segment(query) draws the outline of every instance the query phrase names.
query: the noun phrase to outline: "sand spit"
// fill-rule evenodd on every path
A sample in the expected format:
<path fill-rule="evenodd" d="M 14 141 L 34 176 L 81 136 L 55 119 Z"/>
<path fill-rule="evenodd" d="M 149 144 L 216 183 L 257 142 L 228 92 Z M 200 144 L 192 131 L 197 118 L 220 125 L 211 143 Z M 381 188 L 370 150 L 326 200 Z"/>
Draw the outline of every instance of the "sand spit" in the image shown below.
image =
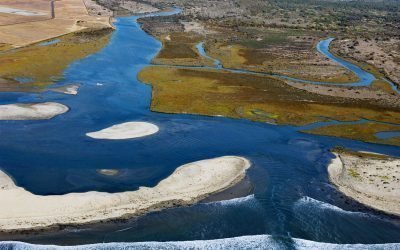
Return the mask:
<path fill-rule="evenodd" d="M 193 204 L 212 194 L 222 191 L 241 181 L 245 176 L 246 171 L 251 165 L 247 159 L 235 156 L 225 156 L 191 163 L 179 167 L 168 177 L 160 182 L 153 188 L 141 187 L 136 191 L 130 191 L 118 193 L 90 192 L 84 193 L 73 193 L 62 195 L 53 195 L 45 196 L 35 195 L 24 189 L 16 186 L 10 177 L 0 170 L 0 198 L 1 202 L 0 211 L 0 232 L 10 232 L 36 230 L 47 228 L 57 228 L 57 225 L 77 225 L 121 218 L 127 218 L 141 215 L 145 213 L 179 205 L 188 205 Z"/>
<path fill-rule="evenodd" d="M 329 178 L 338 188 L 342 192 L 346 195 L 368 206 L 390 214 L 400 215 L 400 159 L 370 153 L 360 152 L 349 153 L 349 152 L 339 153 L 335 153 L 336 157 L 328 167 Z"/>
<path fill-rule="evenodd" d="M 0 105 L 0 120 L 35 120 L 50 119 L 56 116 L 64 113 L 68 111 L 68 107 L 62 104 L 53 102 L 47 102 L 43 103 L 36 103 L 18 104 L 14 104 Z"/>
<path fill-rule="evenodd" d="M 120 124 L 114 125 L 108 128 L 96 132 L 92 132 L 85 134 L 88 136 L 95 139 L 110 139 L 114 140 L 123 139 L 129 139 L 147 136 L 158 132 L 159 130 L 158 126 L 150 123 L 144 122 L 128 122 Z"/>
<path fill-rule="evenodd" d="M 77 95 L 80 85 L 78 84 L 69 84 L 67 85 L 55 88 L 52 88 L 51 91 L 65 94 L 72 95 Z"/>

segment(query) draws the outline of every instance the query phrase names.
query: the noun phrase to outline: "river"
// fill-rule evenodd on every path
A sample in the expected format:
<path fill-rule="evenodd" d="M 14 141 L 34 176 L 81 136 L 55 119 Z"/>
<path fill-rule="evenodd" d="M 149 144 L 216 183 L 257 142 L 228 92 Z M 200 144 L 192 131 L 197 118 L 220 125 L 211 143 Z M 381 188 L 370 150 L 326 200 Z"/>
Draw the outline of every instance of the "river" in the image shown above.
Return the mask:
<path fill-rule="evenodd" d="M 151 97 L 151 87 L 136 80 L 137 73 L 146 66 L 161 48 L 161 43 L 143 31 L 137 22 L 137 17 L 121 17 L 115 21 L 116 29 L 108 45 L 99 52 L 70 65 L 56 86 L 74 83 L 81 84 L 78 96 L 71 96 L 53 92 L 37 93 L 0 93 L 0 103 L 55 101 L 67 105 L 72 110 L 51 120 L 39 121 L 0 121 L 0 166 L 16 180 L 17 184 L 36 194 L 61 194 L 94 190 L 109 192 L 135 190 L 140 186 L 153 186 L 173 172 L 176 167 L 189 162 L 225 155 L 239 155 L 247 157 L 254 164 L 247 174 L 255 188 L 253 194 L 246 197 L 171 209 L 150 214 L 125 223 L 82 228 L 69 228 L 55 233 L 26 236 L 24 241 L 40 244 L 57 244 L 68 245 L 111 242 L 145 242 L 136 244 L 136 248 L 159 247 L 159 243 L 145 243 L 149 241 L 190 241 L 185 243 L 172 243 L 164 245 L 165 249 L 206 245 L 210 239 L 238 238 L 217 241 L 215 246 L 226 247 L 247 247 L 252 242 L 262 247 L 277 246 L 284 249 L 307 247 L 337 247 L 337 245 L 324 245 L 320 242 L 339 244 L 371 244 L 400 242 L 400 225 L 398 219 L 375 212 L 353 201 L 345 199 L 329 182 L 326 167 L 333 155 L 328 150 L 339 145 L 355 150 L 371 151 L 400 157 L 398 147 L 365 143 L 358 141 L 299 133 L 296 126 L 278 126 L 236 119 L 190 115 L 176 115 L 151 112 L 149 108 Z M 127 121 L 147 121 L 160 126 L 160 132 L 152 136 L 130 140 L 114 141 L 94 140 L 84 134 Z M 96 169 L 119 169 L 121 174 L 114 177 L 98 175 Z M 25 245 L 14 243 L 0 243 L 0 248 L 11 245 L 25 249 Z M 340 247 L 363 249 L 370 246 L 345 245 Z M 102 247 L 118 247 L 120 243 L 113 243 Z M 396 248 L 400 245 L 384 245 L 383 248 Z"/>

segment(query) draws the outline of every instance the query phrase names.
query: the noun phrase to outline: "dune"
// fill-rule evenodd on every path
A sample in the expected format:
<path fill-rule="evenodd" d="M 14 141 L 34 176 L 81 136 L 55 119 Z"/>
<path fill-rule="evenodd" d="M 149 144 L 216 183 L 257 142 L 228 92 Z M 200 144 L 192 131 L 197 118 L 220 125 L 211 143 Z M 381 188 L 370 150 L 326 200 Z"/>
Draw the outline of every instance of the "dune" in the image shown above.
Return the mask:
<path fill-rule="evenodd" d="M 147 136 L 158 132 L 159 130 L 158 126 L 150 123 L 144 122 L 127 122 L 120 124 L 111 126 L 111 127 L 100 130 L 101 131 L 87 133 L 86 135 L 92 138 L 97 139 L 110 139 L 114 140 L 123 139 L 129 139 Z"/>
<path fill-rule="evenodd" d="M 56 116 L 64 113 L 68 111 L 68 107 L 62 104 L 53 102 L 47 102 L 43 103 L 34 103 L 18 104 L 14 104 L 0 105 L 0 120 L 35 120 L 50 119 Z"/>
<path fill-rule="evenodd" d="M 246 158 L 234 156 L 224 156 L 216 158 L 198 161 L 180 166 L 168 177 L 153 187 L 141 187 L 137 190 L 117 193 L 109 193 L 101 192 L 71 193 L 63 195 L 50 195 L 46 196 L 36 195 L 16 185 L 6 173 L 0 171 L 0 199 L 1 203 L 0 210 L 0 232 L 11 232 L 37 230 L 47 228 L 55 228 L 59 225 L 77 225 L 115 219 L 129 218 L 141 215 L 151 211 L 155 211 L 179 205 L 188 205 L 193 204 L 212 194 L 222 191 L 241 181 L 245 177 L 246 171 L 251 165 Z"/>

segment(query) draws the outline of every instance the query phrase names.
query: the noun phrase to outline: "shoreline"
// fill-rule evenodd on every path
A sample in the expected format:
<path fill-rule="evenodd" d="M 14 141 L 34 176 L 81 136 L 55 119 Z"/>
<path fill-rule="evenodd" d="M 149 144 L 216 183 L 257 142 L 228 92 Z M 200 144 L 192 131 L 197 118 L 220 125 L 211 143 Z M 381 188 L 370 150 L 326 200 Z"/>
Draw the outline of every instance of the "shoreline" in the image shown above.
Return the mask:
<path fill-rule="evenodd" d="M 364 205 L 371 208 L 390 215 L 400 216 L 400 195 L 399 179 L 400 175 L 399 171 L 395 170 L 400 168 L 400 159 L 394 158 L 384 155 L 376 154 L 368 152 L 349 152 L 333 152 L 335 157 L 328 166 L 328 173 L 330 182 L 334 184 L 340 192 L 347 196 Z"/>
<path fill-rule="evenodd" d="M 102 222 L 123 220 L 136 217 L 147 213 L 177 206 L 187 206 L 198 202 L 216 193 L 224 191 L 242 181 L 246 175 L 246 170 L 252 165 L 246 158 L 235 156 L 224 156 L 221 157 L 198 161 L 180 166 L 168 177 L 160 182 L 154 187 L 141 187 L 137 190 L 118 193 L 89 192 L 85 193 L 72 193 L 64 195 L 53 195 L 45 196 L 35 195 L 16 185 L 12 179 L 5 173 L 0 170 L 0 198 L 6 205 L 0 207 L 0 232 L 5 234 L 24 233 L 62 228 L 68 226 L 91 224 Z"/>

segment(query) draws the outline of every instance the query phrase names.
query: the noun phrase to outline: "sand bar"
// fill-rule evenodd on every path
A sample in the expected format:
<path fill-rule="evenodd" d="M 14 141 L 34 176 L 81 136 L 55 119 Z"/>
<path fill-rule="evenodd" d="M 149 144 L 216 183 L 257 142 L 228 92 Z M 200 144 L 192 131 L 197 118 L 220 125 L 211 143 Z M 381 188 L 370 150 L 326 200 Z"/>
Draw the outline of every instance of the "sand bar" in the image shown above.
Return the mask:
<path fill-rule="evenodd" d="M 64 113 L 68 111 L 68 107 L 62 104 L 53 102 L 47 102 L 43 103 L 34 103 L 18 104 L 14 104 L 0 105 L 0 120 L 35 120 L 50 119 L 56 116 Z"/>
<path fill-rule="evenodd" d="M 361 152 L 341 152 L 336 154 L 336 158 L 332 160 L 328 167 L 329 177 L 332 183 L 336 185 L 341 192 L 357 201 L 370 207 L 390 214 L 400 215 L 400 159 L 373 153 Z"/>
<path fill-rule="evenodd" d="M 153 188 L 141 187 L 136 191 L 130 191 L 118 193 L 91 192 L 81 193 L 73 193 L 62 195 L 53 195 L 45 196 L 35 195 L 24 189 L 15 185 L 12 179 L 0 170 L 0 198 L 1 202 L 0 211 L 0 232 L 12 232 L 54 227 L 58 225 L 76 225 L 120 218 L 128 218 L 141 215 L 147 212 L 159 210 L 177 205 L 189 205 L 201 200 L 210 195 L 224 190 L 239 182 L 245 177 L 246 171 L 251 165 L 247 159 L 235 156 L 225 156 L 216 158 L 198 161 L 180 166 L 168 177 L 160 182 Z"/>
<path fill-rule="evenodd" d="M 96 132 L 92 132 L 85 134 L 88 136 L 95 139 L 110 139 L 114 140 L 123 139 L 129 139 L 147 136 L 158 132 L 159 130 L 158 126 L 150 123 L 144 122 L 128 122 L 120 124 L 114 125 L 108 128 Z"/>
<path fill-rule="evenodd" d="M 80 85 L 78 84 L 69 84 L 67 85 L 55 88 L 50 89 L 51 91 L 65 94 L 72 95 L 77 95 Z"/>

